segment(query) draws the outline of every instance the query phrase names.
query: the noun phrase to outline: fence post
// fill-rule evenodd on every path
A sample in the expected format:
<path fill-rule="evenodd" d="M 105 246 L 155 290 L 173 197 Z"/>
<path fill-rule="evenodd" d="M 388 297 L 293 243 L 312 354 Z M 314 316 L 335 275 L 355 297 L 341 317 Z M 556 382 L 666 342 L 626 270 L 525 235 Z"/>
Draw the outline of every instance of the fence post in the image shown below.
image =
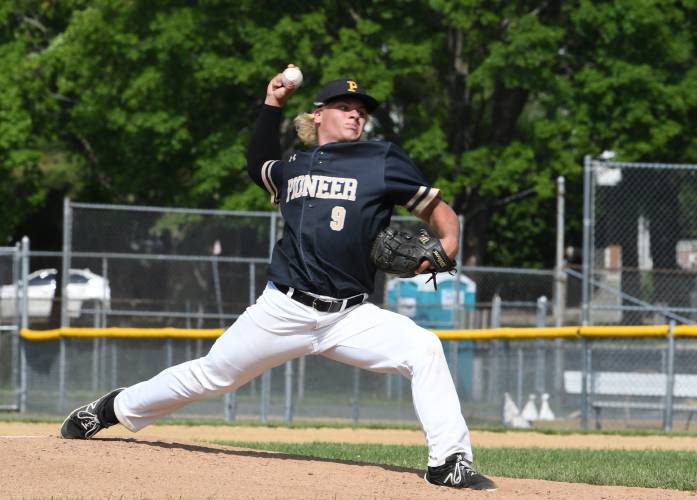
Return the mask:
<path fill-rule="evenodd" d="M 62 266 L 62 271 L 60 277 L 61 294 L 60 315 L 60 324 L 61 328 L 70 326 L 70 320 L 68 312 L 68 304 L 67 289 L 69 281 L 69 272 L 71 265 L 72 231 L 72 210 L 69 198 L 65 196 L 63 206 Z"/>
<path fill-rule="evenodd" d="M 557 224 L 556 247 L 556 253 L 554 273 L 554 294 L 553 303 L 555 326 L 560 327 L 563 323 L 564 313 L 566 302 L 566 273 L 564 273 L 564 236 L 565 226 L 564 222 L 565 212 L 565 180 L 563 176 L 557 177 Z"/>
<path fill-rule="evenodd" d="M 222 251 L 219 239 L 214 242 L 212 253 L 213 253 L 213 257 L 211 262 L 212 266 L 212 272 L 218 317 L 219 328 L 224 328 L 225 324 L 223 315 L 224 315 L 222 300 L 222 293 L 219 274 L 219 257 Z"/>
<path fill-rule="evenodd" d="M 548 302 L 547 298 L 543 295 L 538 298 L 536 305 L 536 327 L 540 328 L 545 327 L 546 323 L 547 304 Z"/>
<path fill-rule="evenodd" d="M 512 351 L 512 342 L 510 339 L 500 340 L 501 346 L 501 357 L 504 361 L 500 367 L 502 371 L 498 378 L 502 383 L 499 389 L 504 392 L 510 392 L 509 385 L 510 381 L 514 380 L 512 373 L 512 361 L 513 357 L 511 353 Z"/>
<path fill-rule="evenodd" d="M 583 203 L 583 238 L 582 261 L 582 293 L 581 316 L 581 322 L 583 326 L 588 326 L 590 323 L 591 280 L 591 269 L 592 261 L 591 257 L 592 247 L 591 239 L 592 237 L 592 226 L 593 222 L 591 212 L 592 208 L 591 204 L 592 190 L 592 164 L 590 155 L 584 156 L 584 180 Z"/>
<path fill-rule="evenodd" d="M 564 271 L 565 259 L 564 260 L 565 207 L 565 179 L 562 175 L 557 178 L 557 235 L 554 289 L 554 323 L 556 327 L 561 327 L 564 323 L 566 305 L 567 283 L 567 275 Z M 563 396 L 564 346 L 563 342 L 561 338 L 554 339 L 554 364 L 553 389 L 555 394 Z"/>
<path fill-rule="evenodd" d="M 99 390 L 99 347 L 100 339 L 96 337 L 92 339 L 92 392 L 96 394 Z"/>
<path fill-rule="evenodd" d="M 119 371 L 118 366 L 118 345 L 119 339 L 113 337 L 110 341 L 111 350 L 110 348 L 111 360 L 111 387 L 118 387 L 118 375 Z"/>
<path fill-rule="evenodd" d="M 294 361 L 290 360 L 285 363 L 285 413 L 285 421 L 291 423 L 293 418 L 293 362 Z"/>
<path fill-rule="evenodd" d="M 301 356 L 298 361 L 298 373 L 297 396 L 298 400 L 301 401 L 304 399 L 305 389 L 306 359 L 306 356 Z"/>
<path fill-rule="evenodd" d="M 224 399 L 224 419 L 227 421 L 233 421 L 236 419 L 237 401 L 235 396 L 235 392 L 230 393 L 226 393 Z"/>
<path fill-rule="evenodd" d="M 110 340 L 105 337 L 101 337 L 99 345 L 99 355 L 100 379 L 101 389 L 106 389 L 110 386 L 109 382 L 107 369 L 108 365 L 108 354 L 109 344 Z"/>
<path fill-rule="evenodd" d="M 171 337 L 167 337 L 165 341 L 165 366 L 168 368 L 173 365 L 173 341 Z"/>
<path fill-rule="evenodd" d="M 545 364 L 544 341 L 539 338 L 536 342 L 537 346 L 536 361 L 535 384 L 535 391 L 540 395 L 545 392 Z M 544 327 L 546 323 L 547 306 L 548 302 L 546 296 L 540 296 L 537 301 L 536 322 L 536 326 L 540 328 Z"/>
<path fill-rule="evenodd" d="M 588 410 L 589 404 L 588 385 L 591 367 L 591 350 L 590 342 L 585 336 L 582 340 L 582 365 L 581 388 L 581 427 L 584 431 L 588 429 Z"/>
<path fill-rule="evenodd" d="M 98 358 L 97 360 L 98 352 L 98 337 L 92 338 L 92 393 L 98 393 Z M 93 314 L 93 325 L 95 329 L 100 327 L 102 323 L 102 309 L 103 301 L 95 301 L 95 310 Z M 102 297 L 106 296 L 103 290 L 102 292 Z M 104 272 L 101 277 L 105 277 Z M 101 270 L 104 271 L 104 265 Z M 106 281 L 104 285 L 106 288 Z"/>
<path fill-rule="evenodd" d="M 663 428 L 665 432 L 670 432 L 672 429 L 673 411 L 673 397 L 675 378 L 674 369 L 675 347 L 675 342 L 673 333 L 675 325 L 675 320 L 670 320 L 667 340 L 667 353 L 666 376 L 666 386 Z"/>
<path fill-rule="evenodd" d="M 30 241 L 28 237 L 24 236 L 21 242 L 21 284 L 20 307 L 20 329 L 28 329 L 29 325 L 28 312 L 28 279 L 30 264 Z"/>
<path fill-rule="evenodd" d="M 518 407 L 522 410 L 523 400 L 523 393 L 524 371 L 524 353 L 522 348 L 519 343 L 517 350 L 517 373 L 516 396 L 516 403 Z"/>
<path fill-rule="evenodd" d="M 72 230 L 72 215 L 70 201 L 69 197 L 65 197 L 63 205 L 63 231 L 62 254 L 62 262 L 60 278 L 61 295 L 60 310 L 60 327 L 65 328 L 70 326 L 68 288 L 71 264 Z M 65 408 L 66 388 L 66 365 L 67 361 L 66 352 L 66 339 L 61 335 L 59 339 L 58 380 L 58 391 L 59 395 L 57 404 L 59 413 L 63 413 Z"/>
<path fill-rule="evenodd" d="M 64 338 L 61 334 L 59 341 L 58 374 L 58 391 L 59 395 L 57 405 L 57 410 L 59 414 L 64 412 L 65 407 L 66 387 L 65 389 L 66 369 L 66 347 Z"/>
<path fill-rule="evenodd" d="M 451 327 L 458 328 L 463 328 L 464 324 L 464 303 L 461 279 L 462 273 L 461 264 L 456 267 L 455 284 L 455 300 L 451 307 L 450 314 Z M 460 341 L 450 341 L 449 349 L 450 353 L 450 363 L 449 363 L 451 375 L 457 392 L 459 389 L 459 353 Z M 464 222 L 464 216 L 458 214 L 459 234 L 463 234 Z M 457 258 L 457 262 L 462 263 L 462 245 L 459 245 Z"/>
<path fill-rule="evenodd" d="M 20 313 L 20 331 L 29 328 L 28 301 L 28 279 L 30 264 L 30 241 L 28 237 L 24 236 L 21 241 L 21 278 Z M 28 384 L 28 367 L 26 349 L 26 340 L 20 339 L 20 385 L 19 408 L 20 412 L 24 412 L 26 408 Z"/>
<path fill-rule="evenodd" d="M 353 371 L 353 386 L 352 409 L 352 419 L 354 423 L 358 423 L 359 419 L 360 407 L 360 369 L 354 366 Z"/>
<path fill-rule="evenodd" d="M 261 422 L 264 423 L 268 422 L 270 406 L 271 392 L 271 369 L 267 369 L 267 370 L 263 372 L 261 376 L 260 419 Z"/>
<path fill-rule="evenodd" d="M 102 303 L 99 301 L 95 301 L 93 316 L 92 321 L 93 319 L 93 328 L 97 329 L 101 327 L 102 311 Z"/>
<path fill-rule="evenodd" d="M 457 392 L 459 388 L 459 379 L 458 375 L 459 369 L 459 341 L 449 341 L 449 355 L 450 359 L 449 366 L 454 385 Z"/>
<path fill-rule="evenodd" d="M 12 274 L 11 281 L 15 286 L 15 295 L 14 300 L 15 309 L 13 313 L 15 330 L 11 338 L 11 386 L 15 392 L 16 404 L 16 409 L 20 410 L 20 345 L 21 339 L 19 319 L 20 315 L 19 290 L 21 259 L 21 246 L 19 242 L 15 245 L 12 257 Z"/>
<path fill-rule="evenodd" d="M 592 163 L 590 155 L 584 155 L 583 216 L 583 237 L 582 260 L 582 288 L 581 321 L 582 326 L 588 326 L 590 321 L 591 282 L 592 222 L 592 184 L 593 180 L 592 169 Z M 588 385 L 590 366 L 590 342 L 585 336 L 582 340 L 581 415 L 581 429 L 588 430 Z"/>
<path fill-rule="evenodd" d="M 501 324 L 501 297 L 497 294 L 495 294 L 492 299 L 491 316 L 491 328 L 499 328 Z"/>
<path fill-rule="evenodd" d="M 108 285 L 108 262 L 106 257 L 102 257 L 102 276 L 104 279 L 103 284 L 102 297 L 106 298 L 106 293 Z M 107 325 L 107 316 L 108 312 L 111 308 L 111 297 L 109 294 L 109 303 L 105 306 L 104 300 L 100 301 L 101 307 L 101 327 L 106 329 Z"/>
<path fill-rule="evenodd" d="M 490 363 L 488 401 L 492 402 L 497 401 L 498 397 L 499 383 L 499 351 L 499 340 L 492 340 L 489 344 Z M 499 328 L 501 324 L 501 297 L 497 294 L 495 294 L 492 300 L 492 307 L 491 328 Z"/>

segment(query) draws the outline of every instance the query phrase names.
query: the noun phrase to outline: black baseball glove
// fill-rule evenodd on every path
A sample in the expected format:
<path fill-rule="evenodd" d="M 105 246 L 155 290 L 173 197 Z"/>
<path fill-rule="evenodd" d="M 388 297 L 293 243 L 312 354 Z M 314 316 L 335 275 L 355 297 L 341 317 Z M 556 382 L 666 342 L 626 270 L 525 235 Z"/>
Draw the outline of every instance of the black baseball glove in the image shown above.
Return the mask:
<path fill-rule="evenodd" d="M 420 265 L 424 260 L 428 260 L 430 264 L 428 271 L 432 273 L 433 285 L 437 288 L 435 277 L 438 272 L 452 272 L 457 264 L 447 256 L 438 238 L 429 235 L 427 231 L 420 229 L 417 233 L 402 231 L 389 227 L 378 233 L 371 250 L 371 259 L 377 268 L 388 274 L 393 274 L 403 278 L 415 276 Z"/>

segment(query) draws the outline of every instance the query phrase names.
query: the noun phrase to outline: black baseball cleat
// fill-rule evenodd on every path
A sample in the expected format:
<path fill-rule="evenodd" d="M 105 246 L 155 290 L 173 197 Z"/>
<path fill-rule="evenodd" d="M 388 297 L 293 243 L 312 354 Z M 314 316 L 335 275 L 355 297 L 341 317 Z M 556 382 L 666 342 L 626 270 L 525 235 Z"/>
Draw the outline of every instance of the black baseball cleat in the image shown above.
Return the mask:
<path fill-rule="evenodd" d="M 118 422 L 109 422 L 105 417 L 105 410 L 108 404 L 113 405 L 113 399 L 125 388 L 119 388 L 113 390 L 94 401 L 86 405 L 81 406 L 71 412 L 62 424 L 60 431 L 62 438 L 67 439 L 91 439 L 98 431 L 116 424 Z"/>
<path fill-rule="evenodd" d="M 429 467 L 424 477 L 430 483 L 441 486 L 446 486 L 454 488 L 465 488 L 474 490 L 497 491 L 497 485 L 490 479 L 474 470 L 469 462 L 465 460 L 464 455 L 460 453 L 456 453 L 447 458 L 445 464 L 435 467 Z"/>

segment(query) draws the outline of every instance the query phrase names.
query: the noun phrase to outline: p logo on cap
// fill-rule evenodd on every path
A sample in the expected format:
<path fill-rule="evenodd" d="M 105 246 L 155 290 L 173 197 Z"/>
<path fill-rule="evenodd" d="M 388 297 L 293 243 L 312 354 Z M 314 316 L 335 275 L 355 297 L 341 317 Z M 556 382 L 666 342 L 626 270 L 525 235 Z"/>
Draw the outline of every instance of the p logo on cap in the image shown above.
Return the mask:
<path fill-rule="evenodd" d="M 366 93 L 359 83 L 355 80 L 345 79 L 338 79 L 327 82 L 318 94 L 313 104 L 318 107 L 323 106 L 330 101 L 342 97 L 349 97 L 361 100 L 365 105 L 367 112 L 372 113 L 378 107 L 379 103 L 376 99 Z"/>

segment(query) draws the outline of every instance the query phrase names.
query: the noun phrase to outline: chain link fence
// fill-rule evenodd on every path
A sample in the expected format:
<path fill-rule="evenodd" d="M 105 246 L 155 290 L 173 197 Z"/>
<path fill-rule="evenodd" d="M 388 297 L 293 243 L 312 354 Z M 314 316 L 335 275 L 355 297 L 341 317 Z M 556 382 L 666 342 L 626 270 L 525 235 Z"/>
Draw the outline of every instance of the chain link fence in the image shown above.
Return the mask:
<path fill-rule="evenodd" d="M 282 232 L 282 220 L 274 213 L 235 212 L 93 205 L 65 202 L 64 250 L 57 252 L 27 252 L 25 261 L 28 294 L 54 271 L 53 291 L 46 298 L 28 297 L 25 320 L 15 317 L 14 324 L 41 330 L 60 326 L 220 328 L 230 324 L 263 290 L 272 245 Z M 594 416 L 599 424 L 667 428 L 667 422 L 690 429 L 695 342 L 687 338 L 676 341 L 558 339 L 467 341 L 444 341 L 444 350 L 469 423 L 502 423 L 506 398 L 530 416 L 544 405 L 555 417 L 548 425 L 575 428 Z M 59 340 L 22 342 L 23 348 L 0 372 L 1 380 L 13 380 L 7 392 L 11 406 L 17 399 L 13 387 L 19 387 L 24 410 L 58 416 L 114 387 L 130 385 L 155 375 L 164 368 L 208 353 L 212 339 L 165 339 L 63 338 Z M 174 416 L 222 416 L 228 419 L 325 419 L 415 421 L 409 382 L 398 376 L 366 372 L 311 355 L 268 371 L 231 395 L 191 404 Z M 553 271 L 474 267 L 462 267 L 456 276 L 439 279 L 438 291 L 409 280 L 391 280 L 380 274 L 371 301 L 409 316 L 426 328 L 471 329 L 510 327 L 540 327 L 554 324 L 552 306 L 556 279 Z M 578 324 L 582 318 L 583 274 L 566 268 L 560 324 Z M 632 394 L 634 373 L 657 374 L 676 386 L 675 400 L 666 401 L 666 393 Z M 0 258 L 2 284 L 20 281 L 3 270 L 18 256 Z M 411 217 L 394 217 L 393 224 L 404 226 L 422 223 Z M 607 390 L 607 371 L 626 375 Z M 21 365 L 21 358 L 27 362 L 19 377 L 4 374 Z M 664 364 L 645 359 L 663 351 Z M 622 304 L 623 315 L 639 304 Z M 48 299 L 50 308 L 30 307 Z M 11 344 L 18 336 L 4 335 L 3 341 Z M 13 351 L 0 344 L 0 356 Z M 61 287 L 60 274 L 70 277 Z M 677 410 L 667 418 L 666 407 Z"/>
<path fill-rule="evenodd" d="M 651 325 L 671 323 L 693 324 L 697 318 L 697 273 L 697 211 L 697 165 L 615 162 L 610 154 L 604 154 L 602 159 L 585 158 L 582 323 L 586 325 Z M 697 381 L 691 364 L 684 362 L 692 356 L 694 343 L 687 339 L 675 341 L 670 334 L 667 342 L 654 342 L 643 339 L 621 343 L 598 343 L 594 350 L 589 344 L 584 351 L 584 370 L 566 374 L 565 380 L 581 395 L 583 403 L 582 425 L 586 427 L 592 410 L 596 427 L 601 427 L 603 419 L 634 421 L 662 419 L 664 430 L 672 427 L 673 411 L 686 413 L 688 427 L 697 401 Z"/>
<path fill-rule="evenodd" d="M 672 348 L 667 339 L 558 339 L 445 342 L 445 352 L 461 401 L 463 413 L 470 424 L 501 424 L 506 418 L 504 405 L 507 394 L 520 411 L 536 425 L 575 429 L 582 425 L 584 406 L 590 420 L 599 428 L 672 429 L 693 432 L 697 426 L 692 420 L 697 410 L 697 341 L 685 338 L 675 340 Z M 178 411 L 172 417 L 209 417 L 258 420 L 329 419 L 358 422 L 390 421 L 395 422 L 416 422 L 409 382 L 400 376 L 370 373 L 317 356 L 307 356 L 270 370 L 232 394 L 194 403 Z M 28 362 L 27 412 L 60 415 L 114 387 L 130 385 L 153 376 L 166 367 L 206 354 L 212 340 L 178 339 L 86 339 L 68 338 L 61 341 L 26 342 L 26 354 Z M 60 397 L 60 355 L 62 342 L 66 360 L 64 397 Z M 586 395 L 581 390 L 585 362 L 589 365 Z M 543 400 L 553 416 L 540 414 Z M 670 401 L 666 397 L 669 382 L 673 388 Z"/>
<path fill-rule="evenodd" d="M 656 164 L 652 163 L 628 163 L 585 158 L 585 210 L 584 258 L 587 258 L 587 324 L 646 324 L 665 323 L 667 317 L 690 324 L 697 319 L 697 165 Z"/>
<path fill-rule="evenodd" d="M 277 212 L 242 212 L 201 210 L 167 209 L 153 207 L 113 206 L 65 203 L 64 267 L 80 269 L 88 268 L 106 280 L 101 283 L 109 290 L 91 294 L 97 299 L 87 303 L 85 317 L 81 319 L 63 311 L 62 326 L 95 322 L 95 315 L 102 315 L 98 326 L 119 326 L 123 325 L 191 327 L 198 328 L 222 327 L 231 322 L 250 304 L 254 302 L 265 285 L 265 277 L 273 243 L 277 238 Z"/>
<path fill-rule="evenodd" d="M 667 430 L 676 429 L 688 431 L 697 410 L 697 343 L 694 338 L 675 338 L 669 335 L 667 339 L 653 339 L 647 338 L 618 340 L 600 339 L 586 342 L 582 356 L 586 368 L 570 368 L 564 372 L 564 387 L 573 404 L 578 404 L 588 414 L 582 417 L 594 421 L 596 428 L 657 428 Z M 584 382 L 586 386 L 586 394 L 582 393 Z"/>

